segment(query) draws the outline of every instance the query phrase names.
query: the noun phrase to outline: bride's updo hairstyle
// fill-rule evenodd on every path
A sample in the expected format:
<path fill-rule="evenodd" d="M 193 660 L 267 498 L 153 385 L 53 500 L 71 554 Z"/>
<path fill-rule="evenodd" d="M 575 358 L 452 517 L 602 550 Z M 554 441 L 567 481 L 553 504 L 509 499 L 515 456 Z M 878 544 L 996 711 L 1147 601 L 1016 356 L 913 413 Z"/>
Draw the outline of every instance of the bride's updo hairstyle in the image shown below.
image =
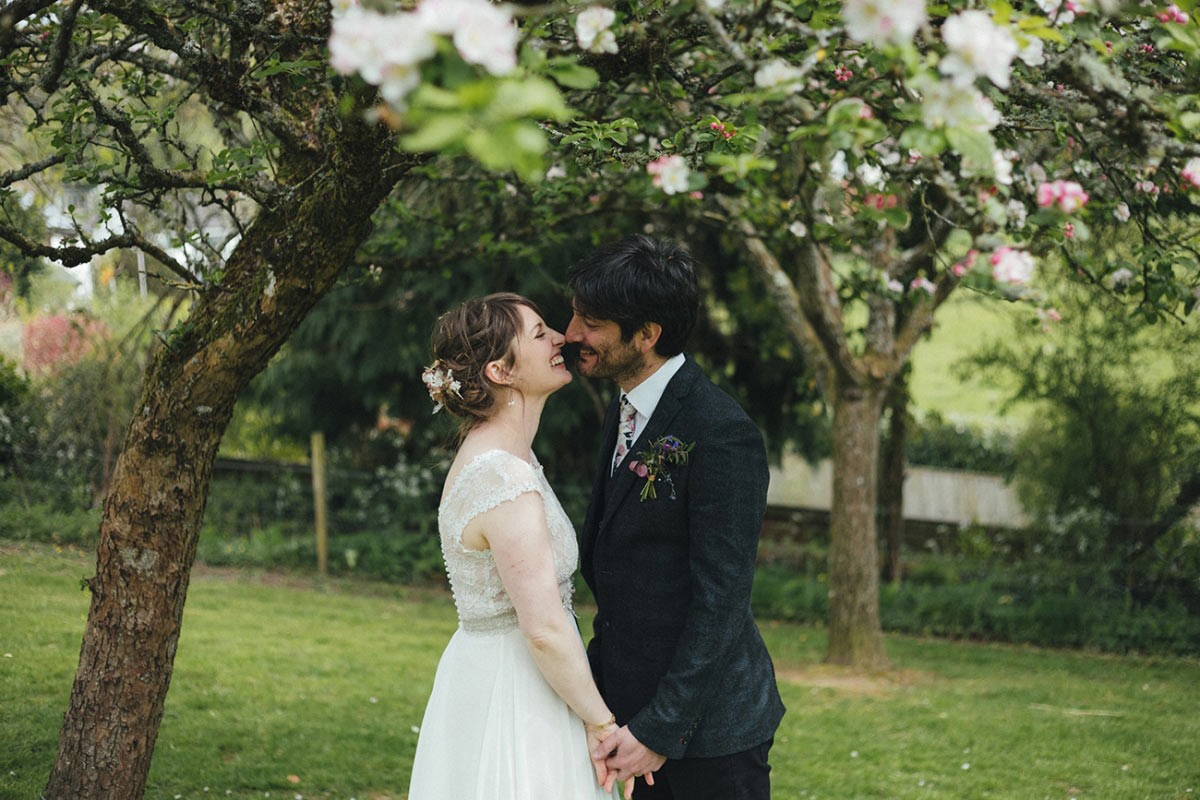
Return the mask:
<path fill-rule="evenodd" d="M 422 378 L 439 409 L 443 407 L 462 420 L 462 433 L 491 417 L 502 387 L 488 380 L 485 370 L 490 361 L 500 361 L 510 369 L 515 364 L 515 342 L 521 330 L 520 306 L 525 306 L 541 316 L 539 309 L 531 300 L 514 293 L 498 293 L 465 302 L 457 309 L 444 313 L 436 323 L 432 338 L 434 363 L 425 369 Z"/>

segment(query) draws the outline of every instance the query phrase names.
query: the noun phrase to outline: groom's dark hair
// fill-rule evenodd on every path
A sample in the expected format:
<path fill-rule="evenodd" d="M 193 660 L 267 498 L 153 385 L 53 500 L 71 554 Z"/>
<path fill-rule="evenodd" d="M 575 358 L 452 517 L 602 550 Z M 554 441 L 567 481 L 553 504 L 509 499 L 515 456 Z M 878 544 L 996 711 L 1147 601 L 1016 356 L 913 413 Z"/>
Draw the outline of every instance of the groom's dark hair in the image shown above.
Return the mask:
<path fill-rule="evenodd" d="M 624 341 L 628 341 L 648 322 L 658 323 L 663 330 L 654 348 L 660 356 L 668 358 L 682 352 L 697 319 L 699 299 L 695 263 L 685 248 L 671 241 L 637 234 L 604 245 L 569 270 L 567 283 L 574 296 L 574 306 L 579 313 L 592 318 L 617 322 Z"/>

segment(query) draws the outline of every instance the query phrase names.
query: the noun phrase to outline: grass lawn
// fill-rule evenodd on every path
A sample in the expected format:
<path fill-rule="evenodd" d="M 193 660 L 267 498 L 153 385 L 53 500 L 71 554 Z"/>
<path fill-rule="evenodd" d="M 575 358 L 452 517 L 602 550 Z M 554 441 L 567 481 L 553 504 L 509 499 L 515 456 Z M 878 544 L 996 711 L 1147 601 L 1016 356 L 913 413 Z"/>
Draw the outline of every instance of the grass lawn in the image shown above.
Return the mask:
<path fill-rule="evenodd" d="M 772 750 L 776 799 L 831 798 L 1194 798 L 1200 795 L 1200 661 L 1120 657 L 888 636 L 894 672 L 868 677 L 820 665 L 826 637 L 820 629 L 768 623 L 762 625 L 789 711 Z M 198 571 L 193 577 L 174 676 L 149 780 L 148 798 L 404 798 L 419 724 L 438 658 L 456 623 L 446 594 L 378 584 L 232 572 Z M 79 590 L 79 578 L 92 572 L 91 554 L 0 541 L 0 798 L 36 798 L 45 784 L 74 673 L 89 597 Z"/>

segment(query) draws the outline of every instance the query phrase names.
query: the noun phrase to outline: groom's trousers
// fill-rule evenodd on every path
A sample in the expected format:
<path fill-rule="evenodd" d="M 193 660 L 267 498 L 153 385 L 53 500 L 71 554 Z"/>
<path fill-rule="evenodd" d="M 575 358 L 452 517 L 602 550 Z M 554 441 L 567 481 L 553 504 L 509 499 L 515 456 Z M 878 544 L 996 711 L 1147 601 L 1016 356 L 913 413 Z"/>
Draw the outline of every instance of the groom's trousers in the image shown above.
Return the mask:
<path fill-rule="evenodd" d="M 770 790 L 768 753 L 774 739 L 745 751 L 721 757 L 668 759 L 660 770 L 654 773 L 655 784 L 651 786 L 639 779 L 635 785 L 633 800 L 770 800 Z"/>

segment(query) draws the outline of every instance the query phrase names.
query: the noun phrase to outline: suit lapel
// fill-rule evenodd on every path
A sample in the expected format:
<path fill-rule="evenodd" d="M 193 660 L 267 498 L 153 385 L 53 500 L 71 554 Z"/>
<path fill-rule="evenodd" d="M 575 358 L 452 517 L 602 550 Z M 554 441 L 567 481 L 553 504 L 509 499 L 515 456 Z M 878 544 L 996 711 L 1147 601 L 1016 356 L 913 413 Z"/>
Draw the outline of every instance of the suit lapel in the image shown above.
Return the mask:
<path fill-rule="evenodd" d="M 686 362 L 671 379 L 654 412 L 632 446 L 630 453 L 618 468 L 607 488 L 603 516 L 598 529 L 604 529 L 609 523 L 615 511 L 633 486 L 643 480 L 628 468 L 630 461 L 635 458 L 636 453 L 647 448 L 648 444 L 656 439 L 668 434 L 671 425 L 682 407 L 682 400 L 690 389 L 699 372 L 699 368 L 689 355 Z M 615 441 L 616 429 L 614 424 L 611 439 Z"/>
<path fill-rule="evenodd" d="M 590 553 L 597 534 L 611 488 L 610 472 L 614 445 L 617 433 L 618 418 L 618 399 L 614 398 L 607 408 L 602 429 L 602 437 L 595 481 L 580 544 L 580 552 L 584 554 Z"/>

